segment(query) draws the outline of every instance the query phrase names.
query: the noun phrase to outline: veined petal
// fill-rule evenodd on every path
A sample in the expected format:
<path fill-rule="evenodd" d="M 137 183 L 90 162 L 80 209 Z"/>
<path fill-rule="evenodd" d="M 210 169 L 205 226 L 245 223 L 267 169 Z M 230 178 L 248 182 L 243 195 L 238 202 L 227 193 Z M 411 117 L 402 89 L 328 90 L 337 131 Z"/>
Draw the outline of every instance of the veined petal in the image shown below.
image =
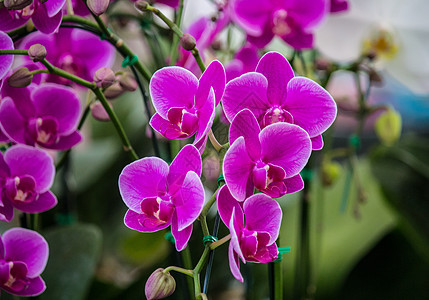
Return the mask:
<path fill-rule="evenodd" d="M 285 184 L 287 189 L 287 194 L 293 193 L 299 191 L 303 189 L 304 185 L 304 183 L 302 178 L 299 174 L 292 177 L 288 178 L 287 177 L 284 181 Z"/>
<path fill-rule="evenodd" d="M 213 89 L 211 89 L 206 102 L 204 106 L 201 107 L 198 111 L 198 129 L 193 143 L 197 148 L 201 154 L 204 152 L 204 148 L 206 139 L 207 139 L 207 135 L 212 126 L 215 115 L 215 98 Z"/>
<path fill-rule="evenodd" d="M 307 133 L 300 127 L 295 125 L 281 122 L 269 125 L 263 129 L 259 135 L 262 149 L 261 155 L 262 159 L 265 163 L 270 163 L 279 166 L 285 170 L 287 178 L 297 175 L 305 166 L 311 154 L 311 142 Z"/>
<path fill-rule="evenodd" d="M 314 137 L 324 132 L 334 122 L 337 112 L 336 104 L 332 97 L 328 92 L 315 82 L 307 78 L 301 77 L 295 77 L 288 83 L 287 87 L 288 93 L 286 101 L 283 106 L 294 118 L 294 123 L 307 131 L 310 137 Z"/>
<path fill-rule="evenodd" d="M 35 188 L 38 193 L 43 193 L 49 190 L 53 183 L 55 173 L 55 169 L 52 158 L 44 151 L 40 149 L 25 145 L 15 145 L 7 150 L 4 155 L 4 159 L 10 169 L 11 177 L 17 176 L 30 175 L 34 178 L 36 184 Z"/>
<path fill-rule="evenodd" d="M 320 150 L 322 149 L 324 144 L 323 140 L 322 135 L 318 135 L 316 136 L 311 138 L 312 146 L 312 150 Z"/>
<path fill-rule="evenodd" d="M 248 188 L 247 186 L 249 181 L 248 179 L 252 171 L 254 164 L 251 159 L 247 153 L 244 137 L 239 137 L 231 146 L 228 150 L 224 158 L 223 171 L 225 181 L 228 186 L 231 193 L 238 201 L 244 201 L 246 198 Z"/>
<path fill-rule="evenodd" d="M 255 72 L 250 72 L 228 82 L 226 86 L 222 102 L 224 111 L 227 118 L 231 123 L 235 116 L 235 115 L 243 109 L 249 109 L 254 114 L 257 119 L 269 109 L 270 105 L 267 98 L 268 81 L 263 75 Z"/>
<path fill-rule="evenodd" d="M 161 159 L 156 157 L 146 157 L 131 163 L 124 168 L 119 178 L 119 189 L 123 200 L 130 209 L 136 212 L 141 212 L 140 204 L 143 199 L 149 197 L 157 197 L 159 191 L 165 191 L 165 186 L 161 186 L 165 184 L 169 168 L 167 163 Z"/>
<path fill-rule="evenodd" d="M 267 52 L 260 60 L 256 68 L 256 72 L 260 73 L 266 77 L 268 84 L 267 93 L 268 101 L 273 105 L 279 105 L 283 104 L 287 96 L 287 83 L 294 77 L 294 73 L 289 63 L 285 57 L 281 54 L 277 52 Z"/>
<path fill-rule="evenodd" d="M 56 118 L 59 126 L 58 131 L 61 135 L 67 135 L 76 130 L 80 115 L 80 101 L 76 93 L 72 89 L 61 85 L 50 83 L 46 83 L 32 92 L 32 98 L 39 116 L 52 116 Z"/>
<path fill-rule="evenodd" d="M 176 209 L 175 214 L 177 217 L 177 228 L 179 232 L 183 230 L 194 222 L 197 218 L 201 212 L 204 204 L 204 189 L 200 179 L 198 175 L 194 171 L 189 171 L 186 175 L 182 185 L 178 190 L 171 198 L 174 205 Z"/>
<path fill-rule="evenodd" d="M 42 4 L 42 6 L 45 6 L 47 12 L 47 16 L 52 17 L 58 13 L 63 7 L 66 2 L 66 0 L 50 0 L 48 3 L 48 1 Z"/>
<path fill-rule="evenodd" d="M 65 136 L 61 136 L 56 143 L 55 143 L 51 145 L 45 145 L 42 147 L 49 149 L 57 150 L 62 151 L 69 149 L 78 144 L 82 139 L 82 135 L 77 131 L 75 131 L 70 134 Z"/>
<path fill-rule="evenodd" d="M 192 228 L 193 228 L 192 224 L 182 230 L 178 230 L 176 217 L 177 216 L 173 215 L 173 220 L 171 226 L 171 230 L 172 234 L 175 239 L 175 243 L 176 249 L 177 251 L 181 251 L 186 248 L 188 242 L 192 233 Z"/>
<path fill-rule="evenodd" d="M 252 160 L 256 161 L 260 158 L 261 148 L 259 138 L 260 128 L 258 123 L 255 117 L 251 111 L 247 109 L 244 109 L 238 113 L 233 120 L 229 132 L 229 143 L 232 145 L 235 141 L 235 140 L 241 136 L 243 136 L 245 141 L 247 151 L 249 156 Z"/>
<path fill-rule="evenodd" d="M 150 219 L 147 216 L 141 213 L 138 213 L 132 210 L 128 210 L 125 215 L 124 220 L 124 224 L 131 229 L 141 232 L 153 232 L 161 230 L 168 227 L 171 224 L 171 220 L 154 228 L 155 227 L 148 227 L 144 226 L 145 222 L 146 219 Z"/>
<path fill-rule="evenodd" d="M 57 198 L 56 197 L 52 192 L 48 191 L 38 195 L 34 201 L 28 203 L 15 201 L 14 204 L 13 202 L 14 207 L 21 211 L 29 213 L 37 213 L 46 211 L 56 206 L 57 202 Z"/>
<path fill-rule="evenodd" d="M 279 232 L 281 223 L 282 215 L 282 211 L 278 202 L 270 197 L 263 194 L 255 194 L 250 197 L 244 202 L 243 206 L 244 214 L 246 218 L 246 228 L 250 230 L 267 232 L 270 236 L 269 244 L 274 243 L 278 237 Z"/>
<path fill-rule="evenodd" d="M 198 89 L 195 98 L 195 105 L 198 109 L 203 106 L 209 96 L 210 88 L 212 87 L 214 91 L 215 97 L 215 108 L 219 103 L 225 90 L 226 78 L 225 70 L 222 64 L 218 60 L 213 60 L 202 75 L 199 81 Z"/>
<path fill-rule="evenodd" d="M 27 141 L 26 136 L 26 128 L 25 121 L 18 111 L 12 99 L 8 97 L 1 100 L 0 107 L 0 125 L 2 128 L 3 133 L 7 136 L 13 141 L 17 143 L 26 144 Z"/>
<path fill-rule="evenodd" d="M 25 19 L 17 19 L 12 16 L 11 15 L 6 8 L 2 8 L 4 9 L 0 9 L 0 30 L 6 32 L 12 30 L 21 26 L 25 24 L 28 21 Z"/>
<path fill-rule="evenodd" d="M 230 219 L 228 228 L 229 228 L 231 236 L 230 245 L 233 245 L 232 246 L 234 250 L 242 260 L 245 264 L 246 261 L 242 252 L 239 241 L 239 235 L 241 235 L 241 228 L 242 228 L 243 220 L 244 216 L 242 212 L 237 214 L 235 212 L 235 207 L 234 207 L 231 214 L 231 219 Z"/>
<path fill-rule="evenodd" d="M 216 198 L 217 196 L 217 206 L 219 214 L 222 220 L 227 227 L 229 227 L 229 225 L 231 217 L 233 210 L 235 211 L 237 215 L 237 219 L 239 219 L 241 214 L 242 214 L 242 209 L 239 202 L 232 196 L 227 186 L 228 185 L 223 185 L 218 192 Z"/>
<path fill-rule="evenodd" d="M 62 19 L 62 10 L 61 10 L 56 14 L 51 17 L 49 16 L 45 6 L 41 5 L 36 10 L 32 16 L 32 20 L 34 24 L 35 27 L 41 32 L 45 34 L 50 34 L 56 32 L 58 29 Z"/>
<path fill-rule="evenodd" d="M 198 79 L 189 71 L 183 68 L 174 66 L 172 67 L 165 67 L 155 72 L 151 79 L 149 87 L 154 107 L 160 116 L 166 119 L 168 111 L 171 107 L 181 107 L 192 108 L 194 105 L 194 99 L 198 86 Z"/>
<path fill-rule="evenodd" d="M 0 58 L 0 79 L 1 79 L 6 75 L 8 71 L 11 67 L 13 62 L 13 55 L 1 55 Z M 14 47 L 12 39 L 5 33 L 1 31 L 0 32 L 0 49 L 14 49 Z"/>
<path fill-rule="evenodd" d="M 240 272 L 239 263 L 239 258 L 238 254 L 234 251 L 234 248 L 231 242 L 229 245 L 228 252 L 229 264 L 231 272 L 235 278 L 241 282 L 243 282 L 244 281 L 242 276 Z"/>
<path fill-rule="evenodd" d="M 172 195 L 181 187 L 186 176 L 189 171 L 193 171 L 199 176 L 201 176 L 202 168 L 202 162 L 201 157 L 196 147 L 190 144 L 183 147 L 177 155 L 173 161 L 170 166 L 169 171 L 167 178 L 168 191 Z"/>
<path fill-rule="evenodd" d="M 28 271 L 27 276 L 31 278 L 38 276 L 41 274 L 45 267 L 48 259 L 49 251 L 47 242 L 40 234 L 34 231 L 22 228 L 12 228 L 4 233 L 2 237 L 5 249 L 5 259 L 11 261 L 19 261 L 24 262 L 27 266 Z"/>
<path fill-rule="evenodd" d="M 161 134 L 165 137 L 169 139 L 181 139 L 189 137 L 189 134 L 182 132 L 178 125 L 177 125 L 162 117 L 157 113 L 155 113 L 152 117 L 149 123 L 153 129 L 160 133 Z"/>

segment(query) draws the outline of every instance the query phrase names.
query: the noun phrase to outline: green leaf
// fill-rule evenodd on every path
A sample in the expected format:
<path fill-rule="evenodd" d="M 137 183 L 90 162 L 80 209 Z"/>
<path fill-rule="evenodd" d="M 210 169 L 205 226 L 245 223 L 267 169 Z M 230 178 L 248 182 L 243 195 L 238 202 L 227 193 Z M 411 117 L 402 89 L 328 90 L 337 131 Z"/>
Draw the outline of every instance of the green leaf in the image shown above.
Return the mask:
<path fill-rule="evenodd" d="M 92 225 L 80 224 L 56 228 L 45 233 L 44 235 L 49 245 L 49 250 L 50 254 L 47 266 L 41 277 L 46 281 L 47 290 L 41 295 L 41 299 L 54 299 L 58 300 L 65 299 L 69 300 L 76 299 L 84 299 L 86 292 L 90 285 L 101 252 L 102 238 L 101 233 L 98 228 Z"/>

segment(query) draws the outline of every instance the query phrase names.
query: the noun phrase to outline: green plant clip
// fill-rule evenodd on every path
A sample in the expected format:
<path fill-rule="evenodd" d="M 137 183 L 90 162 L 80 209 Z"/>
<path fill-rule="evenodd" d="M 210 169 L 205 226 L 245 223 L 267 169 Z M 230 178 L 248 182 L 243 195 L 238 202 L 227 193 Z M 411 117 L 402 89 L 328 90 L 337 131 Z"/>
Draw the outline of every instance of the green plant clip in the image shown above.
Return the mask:
<path fill-rule="evenodd" d="M 300 175 L 301 175 L 303 180 L 306 181 L 311 181 L 313 178 L 314 174 L 312 170 L 308 168 L 304 168 L 301 172 Z"/>
<path fill-rule="evenodd" d="M 109 37 L 108 36 L 107 37 L 105 33 L 101 33 L 99 37 L 101 41 L 108 40 Z M 110 34 L 110 30 L 108 27 L 107 29 L 109 32 Z"/>
<path fill-rule="evenodd" d="M 137 55 L 133 55 L 132 57 L 128 56 L 125 57 L 121 65 L 124 68 L 128 67 L 126 66 L 131 66 L 135 64 L 138 60 L 138 59 Z"/>
<path fill-rule="evenodd" d="M 278 257 L 277 259 L 272 262 L 276 263 L 281 262 L 283 257 L 283 253 L 290 253 L 291 251 L 291 247 L 278 247 L 278 252 L 279 250 Z"/>
<path fill-rule="evenodd" d="M 174 245 L 175 244 L 175 240 L 173 235 L 172 235 L 171 231 L 168 231 L 164 236 L 165 239 L 170 242 Z"/>
<path fill-rule="evenodd" d="M 217 185 L 220 186 L 222 181 L 223 182 L 225 183 L 225 180 L 223 174 L 220 174 L 217 180 Z"/>
<path fill-rule="evenodd" d="M 361 145 L 361 142 L 359 136 L 356 134 L 354 134 L 350 136 L 349 141 L 350 146 L 351 146 L 355 149 L 359 149 Z"/>
<path fill-rule="evenodd" d="M 205 245 L 210 242 L 211 243 L 212 243 L 218 240 L 217 238 L 211 235 L 207 235 L 203 237 L 203 244 Z"/>

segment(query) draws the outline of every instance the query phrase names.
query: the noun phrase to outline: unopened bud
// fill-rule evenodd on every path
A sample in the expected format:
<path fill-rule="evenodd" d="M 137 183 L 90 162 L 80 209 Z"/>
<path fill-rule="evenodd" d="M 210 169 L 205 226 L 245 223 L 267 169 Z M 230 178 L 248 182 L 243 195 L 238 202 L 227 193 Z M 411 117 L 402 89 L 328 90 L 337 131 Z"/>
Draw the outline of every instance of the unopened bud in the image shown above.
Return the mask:
<path fill-rule="evenodd" d="M 130 73 L 126 72 L 125 72 L 120 75 L 118 80 L 121 87 L 126 91 L 135 91 L 137 88 L 137 83 L 135 79 Z"/>
<path fill-rule="evenodd" d="M 28 50 L 28 55 L 31 60 L 35 62 L 39 62 L 43 60 L 46 56 L 47 55 L 47 51 L 45 47 L 43 45 L 39 44 L 37 44 L 30 46 L 30 48 Z"/>
<path fill-rule="evenodd" d="M 375 124 L 375 131 L 380 140 L 385 144 L 390 146 L 398 140 L 401 134 L 402 124 L 401 115 L 396 111 L 392 108 L 388 108 L 387 110 L 380 115 Z"/>
<path fill-rule="evenodd" d="M 4 0 L 3 3 L 4 7 L 10 10 L 20 10 L 31 4 L 32 4 L 33 0 Z"/>
<path fill-rule="evenodd" d="M 135 3 L 135 6 L 138 10 L 143 11 L 147 10 L 147 8 L 149 5 L 150 4 L 146 1 L 140 1 L 140 0 Z"/>
<path fill-rule="evenodd" d="M 110 121 L 110 118 L 108 114 L 101 103 L 99 101 L 95 101 L 97 102 L 92 103 L 90 107 L 91 111 L 91 114 L 96 120 L 105 122 Z M 108 102 L 109 106 L 111 106 L 110 102 L 109 104 Z"/>
<path fill-rule="evenodd" d="M 330 161 L 325 161 L 322 163 L 321 170 L 321 176 L 322 184 L 325 186 L 331 186 L 339 177 L 341 173 L 341 166 L 338 162 L 332 161 L 328 160 Z"/>
<path fill-rule="evenodd" d="M 124 89 L 121 86 L 117 80 L 116 82 L 104 90 L 104 94 L 107 99 L 113 99 L 119 96 L 124 93 Z"/>
<path fill-rule="evenodd" d="M 87 3 L 88 8 L 97 16 L 99 16 L 104 13 L 107 9 L 109 5 L 110 1 L 108 0 L 88 0 Z"/>
<path fill-rule="evenodd" d="M 194 49 L 196 46 L 196 42 L 195 38 L 191 35 L 187 33 L 184 33 L 180 38 L 180 43 L 182 47 L 186 50 L 190 51 Z"/>
<path fill-rule="evenodd" d="M 148 300 L 165 298 L 169 296 L 174 292 L 176 287 L 176 283 L 173 277 L 168 273 L 164 273 L 164 268 L 159 268 L 153 272 L 148 279 L 145 286 L 145 295 Z"/>
<path fill-rule="evenodd" d="M 24 67 L 22 67 L 14 72 L 8 79 L 8 82 L 10 86 L 15 87 L 25 87 L 31 84 L 32 83 L 33 75 L 29 70 L 28 68 Z"/>
<path fill-rule="evenodd" d="M 95 83 L 96 83 L 97 87 L 105 89 L 112 85 L 116 80 L 116 78 L 115 74 L 111 69 L 106 67 L 102 67 L 96 71 L 93 78 Z"/>
<path fill-rule="evenodd" d="M 380 73 L 375 70 L 372 68 L 371 67 L 369 74 L 369 78 L 371 85 L 380 86 L 383 84 L 383 78 L 380 74 Z"/>
<path fill-rule="evenodd" d="M 218 177 L 220 173 L 220 169 L 219 160 L 217 156 L 207 156 L 203 161 L 203 171 L 204 178 L 210 181 L 215 181 Z"/>
<path fill-rule="evenodd" d="M 329 69 L 330 67 L 330 62 L 328 60 L 321 58 L 319 58 L 315 60 L 315 68 L 318 70 L 325 71 Z"/>

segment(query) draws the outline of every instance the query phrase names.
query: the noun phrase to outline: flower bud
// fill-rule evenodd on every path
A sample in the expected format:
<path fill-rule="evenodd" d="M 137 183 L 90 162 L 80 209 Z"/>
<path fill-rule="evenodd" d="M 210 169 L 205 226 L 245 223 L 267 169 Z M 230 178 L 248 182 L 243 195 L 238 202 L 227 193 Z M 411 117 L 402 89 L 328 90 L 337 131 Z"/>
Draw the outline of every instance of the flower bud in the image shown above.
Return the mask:
<path fill-rule="evenodd" d="M 375 131 L 378 137 L 381 141 L 383 143 L 390 146 L 398 140 L 401 134 L 402 124 L 401 115 L 396 111 L 392 108 L 388 108 L 387 110 L 380 115 L 375 124 Z"/>
<path fill-rule="evenodd" d="M 91 114 L 96 120 L 105 122 L 110 121 L 110 118 L 108 114 L 101 103 L 98 101 L 95 102 L 90 105 Z M 109 106 L 111 106 L 110 102 L 109 104 L 108 102 Z"/>
<path fill-rule="evenodd" d="M 150 4 L 146 1 L 142 1 L 140 0 L 135 3 L 135 6 L 138 10 L 143 11 L 147 10 L 147 8 L 149 5 Z"/>
<path fill-rule="evenodd" d="M 174 292 L 176 287 L 176 283 L 173 277 L 168 272 L 164 273 L 164 268 L 159 268 L 153 272 L 148 279 L 145 286 L 145 295 L 148 300 L 165 298 L 169 296 Z"/>
<path fill-rule="evenodd" d="M 196 42 L 195 38 L 191 35 L 187 33 L 184 33 L 180 38 L 180 43 L 182 47 L 186 50 L 190 51 L 194 49 L 196 46 Z"/>
<path fill-rule="evenodd" d="M 33 75 L 29 70 L 28 68 L 24 67 L 17 69 L 8 79 L 8 82 L 10 86 L 15 87 L 25 87 L 31 84 L 32 83 Z"/>
<path fill-rule="evenodd" d="M 137 88 L 137 83 L 135 79 L 130 73 L 126 72 L 125 72 L 120 75 L 118 80 L 121 87 L 126 91 L 135 91 Z"/>
<path fill-rule="evenodd" d="M 43 60 L 46 56 L 47 55 L 47 51 L 45 47 L 43 45 L 39 44 L 37 44 L 30 46 L 30 48 L 28 50 L 28 55 L 31 60 L 35 62 L 39 62 Z"/>
<path fill-rule="evenodd" d="M 110 2 L 109 0 L 88 0 L 87 3 L 88 8 L 97 16 L 99 16 L 104 13 L 107 9 Z"/>
<path fill-rule="evenodd" d="M 124 93 L 124 89 L 121 86 L 117 80 L 116 82 L 105 90 L 104 89 L 104 94 L 107 99 L 113 99 L 119 96 Z"/>
<path fill-rule="evenodd" d="M 341 165 L 337 162 L 332 161 L 328 160 L 330 161 L 325 161 L 322 163 L 321 170 L 321 176 L 322 184 L 325 186 L 330 186 L 336 182 L 336 181 L 339 177 L 341 173 Z"/>
<path fill-rule="evenodd" d="M 34 1 L 32 0 L 4 0 L 3 3 L 4 7 L 10 10 L 20 10 L 31 4 Z"/>
<path fill-rule="evenodd" d="M 210 155 L 206 157 L 203 161 L 203 168 L 202 172 L 204 176 L 204 178 L 210 181 L 215 181 L 218 177 L 220 173 L 219 157 Z"/>
<path fill-rule="evenodd" d="M 102 67 L 96 71 L 93 78 L 95 83 L 96 83 L 97 87 L 105 89 L 112 85 L 116 80 L 116 78 L 115 74 L 111 69 L 106 67 Z"/>

